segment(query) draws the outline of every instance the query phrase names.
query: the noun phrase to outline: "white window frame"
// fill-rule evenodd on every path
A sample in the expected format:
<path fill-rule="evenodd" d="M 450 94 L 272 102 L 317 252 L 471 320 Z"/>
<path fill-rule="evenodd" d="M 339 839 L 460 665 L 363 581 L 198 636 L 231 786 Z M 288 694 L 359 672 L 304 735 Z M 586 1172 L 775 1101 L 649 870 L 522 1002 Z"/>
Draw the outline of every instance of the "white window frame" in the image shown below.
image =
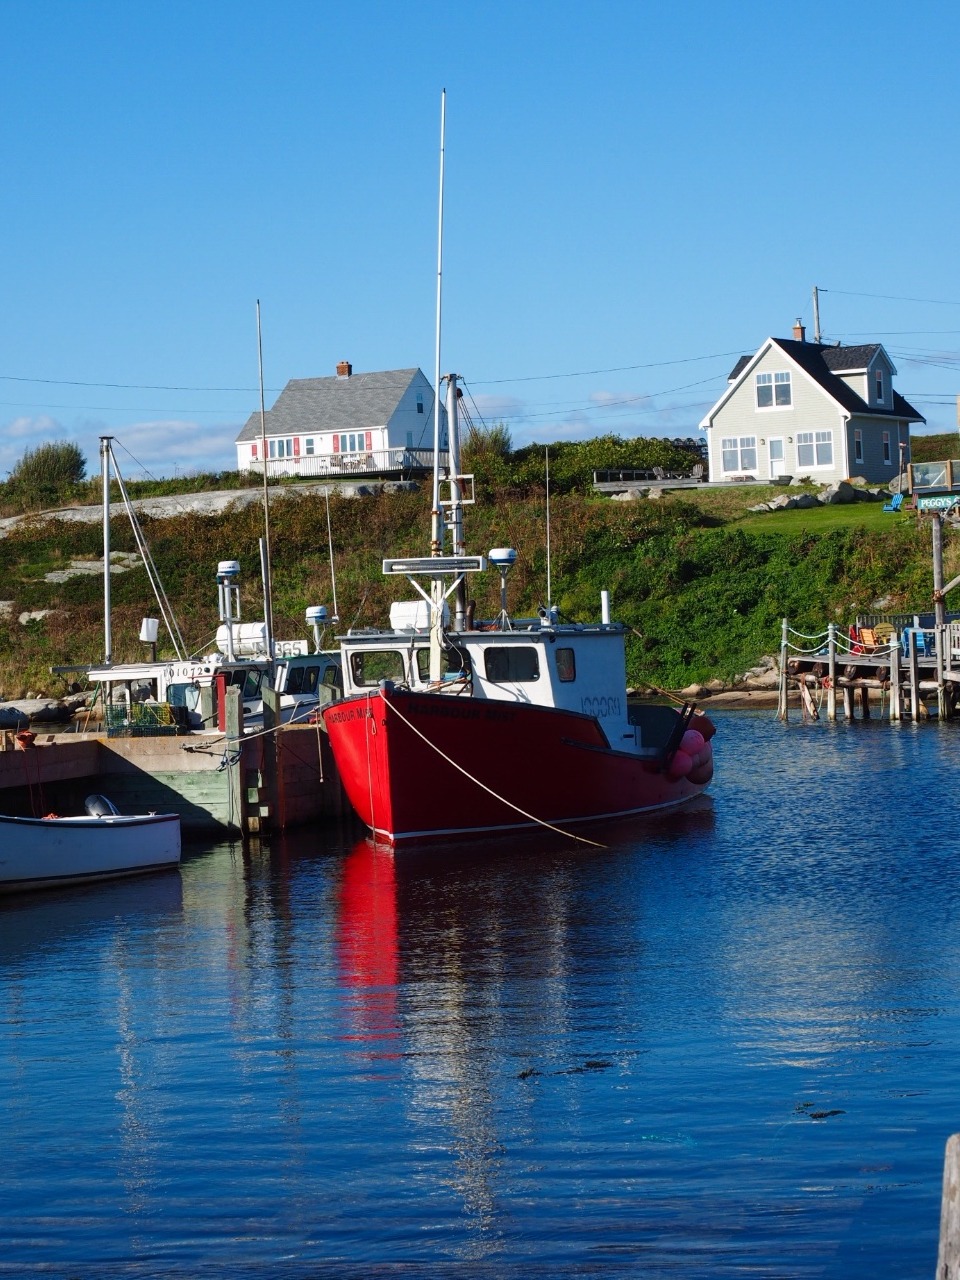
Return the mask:
<path fill-rule="evenodd" d="M 823 470 L 833 469 L 834 465 L 833 434 L 832 430 L 798 432 L 796 436 L 797 460 L 798 471 Z M 813 461 L 809 462 L 802 461 L 801 452 L 802 448 L 811 448 L 813 452 Z M 829 448 L 829 460 L 821 460 L 825 455 Z"/>
<path fill-rule="evenodd" d="M 755 394 L 757 411 L 763 412 L 787 409 L 792 409 L 792 383 L 790 371 L 771 371 L 757 373 L 755 379 Z M 769 388 L 770 404 L 761 403 L 761 388 Z"/>
<path fill-rule="evenodd" d="M 720 453 L 721 471 L 723 475 L 757 474 L 757 437 L 754 435 L 720 438 Z M 727 455 L 736 453 L 737 465 L 731 468 L 726 465 Z M 753 461 L 748 460 L 751 452 L 753 456 Z"/>
<path fill-rule="evenodd" d="M 863 463 L 863 437 L 861 429 L 854 429 L 854 461 L 857 463 Z"/>

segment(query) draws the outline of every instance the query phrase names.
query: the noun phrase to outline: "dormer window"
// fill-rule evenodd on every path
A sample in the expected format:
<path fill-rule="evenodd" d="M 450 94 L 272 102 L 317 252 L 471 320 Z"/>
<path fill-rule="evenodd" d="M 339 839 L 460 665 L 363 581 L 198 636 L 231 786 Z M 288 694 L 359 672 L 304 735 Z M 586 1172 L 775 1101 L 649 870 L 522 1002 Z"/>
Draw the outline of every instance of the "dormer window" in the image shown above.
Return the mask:
<path fill-rule="evenodd" d="M 875 378 L 876 400 L 881 403 L 884 401 L 884 387 L 883 372 L 880 368 L 875 371 Z"/>
<path fill-rule="evenodd" d="M 790 407 L 792 403 L 791 384 L 791 376 L 789 371 L 780 371 L 773 373 L 757 373 L 756 378 L 756 396 L 758 409 L 764 409 L 778 407 Z"/>
<path fill-rule="evenodd" d="M 424 414 L 424 406 L 423 397 L 422 393 L 418 393 L 416 398 L 417 408 L 417 414 Z"/>

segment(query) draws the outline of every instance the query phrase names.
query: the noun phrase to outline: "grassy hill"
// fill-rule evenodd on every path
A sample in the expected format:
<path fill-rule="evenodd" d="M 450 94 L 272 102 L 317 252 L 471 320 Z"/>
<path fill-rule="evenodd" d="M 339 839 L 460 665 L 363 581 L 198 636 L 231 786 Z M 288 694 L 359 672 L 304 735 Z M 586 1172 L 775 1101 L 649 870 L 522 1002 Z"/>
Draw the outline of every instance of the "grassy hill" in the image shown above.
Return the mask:
<path fill-rule="evenodd" d="M 878 503 L 755 515 L 747 509 L 770 495 L 769 485 L 619 503 L 572 489 L 555 497 L 551 506 L 553 602 L 573 621 L 597 619 L 601 589 L 611 590 L 613 615 L 634 628 L 627 648 L 631 680 L 674 687 L 716 676 L 730 678 L 777 648 L 783 615 L 804 631 L 820 630 L 828 620 L 847 623 L 858 611 L 930 607 L 930 529 L 910 515 L 883 514 Z M 35 518 L 0 540 L 0 599 L 10 603 L 0 622 L 0 691 L 6 698 L 63 691 L 66 682 L 49 674 L 49 666 L 95 661 L 103 656 L 101 579 L 89 575 L 51 583 L 44 575 L 102 551 L 100 526 Z M 185 637 L 193 651 L 209 651 L 217 625 L 215 571 L 220 559 L 241 560 L 243 615 L 247 620 L 262 617 L 258 546 L 263 512 L 255 505 L 224 515 L 190 515 L 145 521 L 145 533 Z M 412 594 L 403 579 L 383 579 L 379 564 L 384 555 L 425 554 L 428 541 L 429 491 L 334 499 L 330 500 L 341 627 L 385 624 L 391 599 Z M 545 495 L 534 482 L 526 490 L 478 470 L 480 502 L 467 510 L 467 540 L 472 550 L 512 544 L 520 553 L 510 580 L 511 609 L 529 615 L 546 599 Z M 271 507 L 276 633 L 281 639 L 306 635 L 302 613 L 308 604 L 332 604 L 324 499 L 294 494 Z M 136 568 L 112 580 L 114 657 L 124 661 L 144 655 L 138 637 L 141 616 L 157 614 L 145 570 Z M 471 579 L 480 617 L 494 615 L 499 608 L 499 578 L 492 572 Z M 111 530 L 114 550 L 136 550 L 128 522 L 117 517 Z M 947 532 L 947 576 L 957 572 L 957 545 Z M 29 610 L 52 610 L 47 617 L 21 626 L 17 616 Z"/>

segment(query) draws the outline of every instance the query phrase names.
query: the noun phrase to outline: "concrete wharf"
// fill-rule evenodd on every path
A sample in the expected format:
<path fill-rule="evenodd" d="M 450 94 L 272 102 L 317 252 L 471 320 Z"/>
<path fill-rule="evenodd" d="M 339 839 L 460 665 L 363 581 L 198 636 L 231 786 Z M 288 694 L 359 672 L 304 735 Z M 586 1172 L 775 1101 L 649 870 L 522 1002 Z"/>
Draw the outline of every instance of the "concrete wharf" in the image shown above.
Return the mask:
<path fill-rule="evenodd" d="M 92 792 L 103 792 L 125 813 L 178 812 L 184 831 L 191 834 L 259 834 L 314 822 L 341 820 L 350 810 L 336 772 L 326 735 L 319 725 L 272 724 L 265 698 L 264 732 L 243 735 L 239 689 L 227 689 L 225 733 L 193 732 L 175 736 L 109 737 L 106 733 L 0 734 L 0 811 L 16 816 L 42 816 L 46 813 L 82 813 L 84 798 Z"/>

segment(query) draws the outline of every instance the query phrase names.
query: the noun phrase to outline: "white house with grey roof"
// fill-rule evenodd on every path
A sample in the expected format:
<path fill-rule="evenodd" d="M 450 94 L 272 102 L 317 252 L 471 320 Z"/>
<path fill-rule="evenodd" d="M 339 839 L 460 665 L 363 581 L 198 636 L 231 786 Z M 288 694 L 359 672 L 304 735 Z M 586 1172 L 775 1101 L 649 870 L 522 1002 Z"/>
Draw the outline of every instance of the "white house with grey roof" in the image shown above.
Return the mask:
<path fill-rule="evenodd" d="M 743 356 L 730 372 L 727 389 L 700 424 L 708 438 L 710 480 L 801 478 L 826 483 L 857 476 L 873 483 L 893 484 L 910 458 L 910 424 L 926 421 L 893 387 L 896 368 L 880 343 L 845 346 L 806 342 L 804 327 L 798 320 L 791 339 L 768 338 L 753 356 Z"/>
<path fill-rule="evenodd" d="M 338 363 L 336 376 L 290 380 L 266 415 L 263 432 L 259 410 L 251 415 L 236 439 L 238 470 L 261 470 L 265 443 L 268 475 L 302 475 L 373 474 L 429 470 L 432 465 L 434 426 L 434 391 L 419 368 L 355 374 L 349 361 Z M 446 413 L 441 405 L 441 450 L 446 448 Z"/>

